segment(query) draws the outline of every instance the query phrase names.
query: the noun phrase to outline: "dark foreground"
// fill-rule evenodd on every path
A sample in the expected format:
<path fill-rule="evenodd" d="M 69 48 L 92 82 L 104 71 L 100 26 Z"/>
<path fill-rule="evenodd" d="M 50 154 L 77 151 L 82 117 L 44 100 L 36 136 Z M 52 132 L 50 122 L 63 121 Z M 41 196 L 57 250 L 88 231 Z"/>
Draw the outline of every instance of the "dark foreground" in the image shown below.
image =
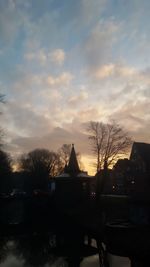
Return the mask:
<path fill-rule="evenodd" d="M 12 266 L 25 266 L 63 267 L 67 266 L 72 267 L 85 266 L 101 266 L 105 267 L 112 266 L 109 253 L 128 258 L 125 266 L 130 266 L 138 267 L 147 266 L 146 262 L 149 257 L 150 247 L 150 230 L 148 224 L 136 224 L 129 221 L 130 209 L 130 203 L 125 199 L 119 200 L 120 206 L 116 205 L 116 201 L 110 205 L 108 199 L 97 205 L 93 200 L 79 205 L 75 205 L 66 209 L 57 203 L 53 202 L 51 198 L 47 197 L 32 197 L 28 198 L 18 197 L 9 199 L 1 199 L 0 204 L 0 263 L 3 267 Z M 122 267 L 122 262 L 118 266 L 115 262 L 115 267 Z M 96 259 L 95 263 L 91 261 Z"/>

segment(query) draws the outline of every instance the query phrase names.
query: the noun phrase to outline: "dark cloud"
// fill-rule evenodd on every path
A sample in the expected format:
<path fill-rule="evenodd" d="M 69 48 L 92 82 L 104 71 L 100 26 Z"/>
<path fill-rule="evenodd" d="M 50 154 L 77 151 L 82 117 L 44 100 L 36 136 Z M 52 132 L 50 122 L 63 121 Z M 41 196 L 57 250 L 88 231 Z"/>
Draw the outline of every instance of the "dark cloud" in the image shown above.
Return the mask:
<path fill-rule="evenodd" d="M 150 133 L 149 135 L 150 129 L 150 112 L 149 114 L 150 99 L 140 100 L 139 101 L 138 98 L 136 102 L 132 101 L 128 102 L 124 106 L 120 107 L 117 111 L 112 113 L 111 118 L 115 119 L 118 122 L 127 130 L 133 139 L 134 140 L 141 141 L 139 140 L 144 141 L 149 143 L 150 139 Z"/>
<path fill-rule="evenodd" d="M 17 134 L 25 136 L 32 136 L 41 135 L 44 131 L 44 133 L 50 130 L 53 125 L 52 120 L 51 120 L 47 118 L 42 114 L 41 114 L 34 110 L 34 107 L 30 106 L 29 105 L 29 108 L 27 104 L 21 105 L 20 103 L 12 102 L 8 104 L 7 103 L 2 119 L 3 124 L 6 129 L 9 124 L 9 128 L 13 130 Z"/>
<path fill-rule="evenodd" d="M 22 153 L 26 153 L 36 148 L 46 148 L 50 150 L 56 151 L 64 144 L 70 144 L 74 143 L 77 151 L 79 151 L 84 154 L 88 154 L 89 153 L 88 144 L 88 140 L 87 135 L 78 130 L 74 131 L 69 131 L 59 127 L 56 127 L 50 132 L 46 135 L 45 135 L 30 137 L 17 136 L 11 140 L 11 142 L 7 145 L 7 149 L 8 149 L 8 147 L 12 154 L 17 155 L 17 154 L 19 150 L 19 154 Z"/>

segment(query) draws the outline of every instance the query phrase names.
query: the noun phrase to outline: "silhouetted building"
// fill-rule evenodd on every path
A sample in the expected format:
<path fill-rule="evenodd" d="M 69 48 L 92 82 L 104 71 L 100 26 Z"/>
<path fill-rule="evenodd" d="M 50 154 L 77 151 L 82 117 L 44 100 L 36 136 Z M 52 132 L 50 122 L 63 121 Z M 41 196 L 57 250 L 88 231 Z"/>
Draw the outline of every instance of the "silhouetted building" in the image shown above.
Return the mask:
<path fill-rule="evenodd" d="M 97 172 L 97 173 L 95 177 L 96 177 L 96 193 L 98 199 L 101 194 L 112 194 L 113 192 L 113 181 L 112 170 L 107 168 L 107 164 L 105 161 L 104 168 Z"/>
<path fill-rule="evenodd" d="M 134 142 L 132 148 L 130 156 L 130 159 L 119 159 L 116 163 L 113 168 L 113 179 L 114 189 L 116 193 L 125 194 L 131 194 L 144 195 L 149 192 L 150 192 L 150 144 L 142 143 L 138 142 Z"/>
<path fill-rule="evenodd" d="M 27 188 L 25 188 L 25 184 L 27 179 L 29 175 L 28 172 L 24 171 L 16 172 L 18 171 L 12 173 L 12 188 L 15 188 L 21 190 L 27 190 Z"/>
<path fill-rule="evenodd" d="M 113 168 L 113 185 L 115 193 L 122 194 L 128 194 L 130 190 L 130 186 L 132 183 L 131 167 L 132 165 L 130 160 L 126 158 L 122 159 L 119 159 L 116 163 Z"/>
<path fill-rule="evenodd" d="M 66 207 L 77 205 L 81 203 L 83 201 L 89 198 L 91 193 L 91 186 L 93 182 L 94 178 L 93 176 L 89 176 L 86 171 L 81 171 L 79 167 L 74 147 L 74 145 L 72 145 L 72 147 L 69 161 L 68 165 L 66 165 L 63 172 L 59 175 L 55 177 L 51 180 L 50 187 L 51 192 L 53 192 L 54 198 L 57 204 L 61 206 L 62 205 Z"/>
<path fill-rule="evenodd" d="M 132 147 L 131 156 L 130 154 L 131 169 L 130 174 L 131 172 L 131 188 L 130 192 L 133 199 L 133 204 L 131 208 L 131 219 L 134 223 L 145 224 L 149 224 L 150 222 L 150 210 L 149 206 L 150 200 L 150 144 L 135 142 L 134 142 Z"/>
<path fill-rule="evenodd" d="M 138 142 L 134 142 L 132 147 L 131 156 L 130 154 L 130 159 L 135 165 L 136 169 L 145 174 L 150 174 L 150 144 Z"/>
<path fill-rule="evenodd" d="M 137 142 L 134 142 L 132 147 L 131 156 L 130 154 L 131 168 L 131 175 L 132 179 L 131 182 L 134 188 L 134 191 L 135 193 L 144 195 L 150 193 L 150 144 Z"/>

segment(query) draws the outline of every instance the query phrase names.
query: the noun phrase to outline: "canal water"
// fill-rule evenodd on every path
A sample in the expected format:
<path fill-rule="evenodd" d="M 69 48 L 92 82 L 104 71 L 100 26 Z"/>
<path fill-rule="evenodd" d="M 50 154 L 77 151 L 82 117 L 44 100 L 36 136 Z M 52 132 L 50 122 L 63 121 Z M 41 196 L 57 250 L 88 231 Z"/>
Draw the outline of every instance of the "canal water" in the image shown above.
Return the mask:
<path fill-rule="evenodd" d="M 56 220 L 54 226 L 54 221 L 51 212 L 44 211 L 45 203 L 42 205 L 40 199 L 39 204 L 36 199 L 36 204 L 31 202 L 25 204 L 23 200 L 14 199 L 14 200 L 4 202 L 0 202 L 0 267 L 80 267 L 100 267 L 98 251 L 97 249 L 95 240 L 92 240 L 91 246 L 88 246 L 85 236 L 79 228 L 74 225 L 67 224 L 63 224 L 61 220 Z M 110 254 L 108 254 L 109 267 L 130 267 L 130 262 L 128 258 L 114 256 Z M 26 225 L 22 224 L 26 220 Z M 53 222 L 51 228 L 51 220 Z"/>
<path fill-rule="evenodd" d="M 45 235 L 39 235 L 34 234 L 30 235 L 26 235 L 14 237 L 6 237 L 0 239 L 0 267 L 68 267 L 68 266 L 72 267 L 76 266 L 85 267 L 100 267 L 99 258 L 98 254 L 95 251 L 95 254 L 90 256 L 86 255 L 87 256 L 76 259 L 76 252 L 72 254 L 69 249 L 68 253 L 60 250 L 55 250 L 56 246 L 55 241 L 53 235 L 51 238 Z M 130 267 L 130 262 L 128 258 L 115 256 L 110 254 L 108 254 L 109 267 Z M 93 241 L 93 247 L 95 244 L 94 239 Z"/>

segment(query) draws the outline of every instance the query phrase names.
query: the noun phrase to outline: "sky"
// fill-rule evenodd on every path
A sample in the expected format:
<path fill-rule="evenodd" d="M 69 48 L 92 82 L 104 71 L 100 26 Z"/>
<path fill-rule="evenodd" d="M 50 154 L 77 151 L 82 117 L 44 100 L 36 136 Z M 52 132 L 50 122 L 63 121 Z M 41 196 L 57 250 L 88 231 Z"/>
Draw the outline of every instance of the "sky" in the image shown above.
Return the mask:
<path fill-rule="evenodd" d="M 6 142 L 5 149 L 14 157 L 19 157 L 22 153 L 26 153 L 36 148 L 45 148 L 55 151 L 64 144 L 74 143 L 76 150 L 80 152 L 86 170 L 90 170 L 91 152 L 86 130 L 87 122 L 92 120 L 107 122 L 114 120 L 122 126 L 131 136 L 133 140 L 150 143 L 150 31 L 150 0 L 34 0 L 0 0 L 0 93 L 5 94 L 5 104 L 0 107 L 3 113 L 0 118 L 1 126 L 4 130 Z"/>

